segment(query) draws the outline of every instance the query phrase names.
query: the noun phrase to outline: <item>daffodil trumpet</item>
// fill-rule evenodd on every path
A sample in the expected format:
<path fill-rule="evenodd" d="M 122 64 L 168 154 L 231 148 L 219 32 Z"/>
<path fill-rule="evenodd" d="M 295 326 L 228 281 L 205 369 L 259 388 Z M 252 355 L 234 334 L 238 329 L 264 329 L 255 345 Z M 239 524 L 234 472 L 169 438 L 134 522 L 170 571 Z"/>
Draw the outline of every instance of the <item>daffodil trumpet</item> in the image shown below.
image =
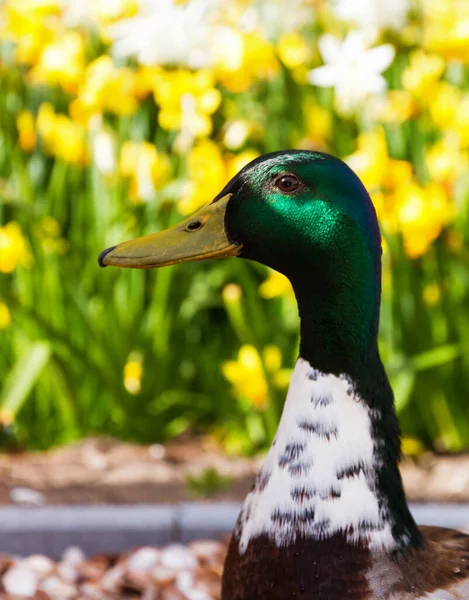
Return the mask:
<path fill-rule="evenodd" d="M 241 248 L 241 244 L 233 243 L 228 239 L 225 229 L 224 222 L 226 207 L 232 194 L 228 194 L 223 197 L 208 204 L 180 223 L 164 231 L 127 241 L 103 251 L 99 257 L 98 261 L 101 267 L 112 266 L 147 269 L 166 266 L 183 262 L 233 256 L 237 256 Z"/>

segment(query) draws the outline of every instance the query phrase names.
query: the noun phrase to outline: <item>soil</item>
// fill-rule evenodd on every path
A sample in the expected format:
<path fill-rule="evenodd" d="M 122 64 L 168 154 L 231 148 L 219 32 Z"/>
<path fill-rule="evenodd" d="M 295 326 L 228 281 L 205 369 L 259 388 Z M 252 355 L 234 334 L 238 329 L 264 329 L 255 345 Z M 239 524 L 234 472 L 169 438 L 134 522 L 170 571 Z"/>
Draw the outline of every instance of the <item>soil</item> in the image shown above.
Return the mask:
<path fill-rule="evenodd" d="M 206 438 L 184 439 L 170 442 L 164 446 L 156 444 L 148 446 L 129 444 L 106 438 L 91 438 L 75 444 L 43 453 L 20 453 L 0 455 L 0 504 L 81 504 L 172 503 L 190 501 L 202 497 L 214 500 L 240 501 L 244 499 L 262 462 L 262 457 L 252 458 L 226 456 L 214 441 Z M 402 465 L 402 472 L 408 499 L 414 501 L 469 502 L 469 455 L 444 455 L 426 454 L 417 459 L 407 458 Z"/>

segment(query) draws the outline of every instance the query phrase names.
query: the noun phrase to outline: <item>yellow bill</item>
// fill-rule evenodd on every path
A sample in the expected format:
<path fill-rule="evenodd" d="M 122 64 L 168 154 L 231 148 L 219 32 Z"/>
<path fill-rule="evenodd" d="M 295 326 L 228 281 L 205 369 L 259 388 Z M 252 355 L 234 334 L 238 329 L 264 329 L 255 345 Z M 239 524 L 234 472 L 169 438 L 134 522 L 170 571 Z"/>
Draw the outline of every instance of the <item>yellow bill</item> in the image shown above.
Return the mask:
<path fill-rule="evenodd" d="M 224 222 L 226 207 L 232 194 L 228 194 L 222 198 L 203 207 L 187 219 L 167 230 L 128 241 L 107 249 L 100 254 L 98 261 L 101 267 L 112 266 L 147 269 L 166 266 L 183 262 L 233 256 L 237 256 L 241 248 L 240 244 L 235 244 L 229 241 L 225 231 Z"/>

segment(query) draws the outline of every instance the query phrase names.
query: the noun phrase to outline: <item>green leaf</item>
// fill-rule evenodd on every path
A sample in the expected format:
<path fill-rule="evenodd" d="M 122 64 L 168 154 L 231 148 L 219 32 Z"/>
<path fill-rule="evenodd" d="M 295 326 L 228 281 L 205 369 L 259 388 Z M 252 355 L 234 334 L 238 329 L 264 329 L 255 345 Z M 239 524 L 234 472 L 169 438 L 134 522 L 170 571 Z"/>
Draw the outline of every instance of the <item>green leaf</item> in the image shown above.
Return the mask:
<path fill-rule="evenodd" d="M 225 491 L 229 487 L 232 482 L 232 478 L 219 473 L 214 467 L 208 467 L 199 474 L 195 475 L 189 474 L 186 477 L 186 481 L 191 495 L 201 498 L 209 498 L 215 496 L 219 493 Z"/>
<path fill-rule="evenodd" d="M 459 346 L 455 344 L 446 344 L 423 352 L 412 357 L 411 362 L 411 368 L 417 371 L 425 370 L 441 366 L 444 364 L 451 362 L 460 356 L 461 351 Z"/>
<path fill-rule="evenodd" d="M 415 381 L 415 376 L 413 372 L 403 368 L 399 373 L 392 378 L 392 385 L 394 390 L 396 411 L 399 413 L 406 407 L 411 397 Z"/>
<path fill-rule="evenodd" d="M 32 344 L 30 347 L 16 363 L 13 368 L 7 376 L 0 398 L 0 406 L 14 415 L 18 413 L 34 386 L 47 363 L 51 355 L 51 347 L 49 343 L 44 341 L 40 341 Z"/>

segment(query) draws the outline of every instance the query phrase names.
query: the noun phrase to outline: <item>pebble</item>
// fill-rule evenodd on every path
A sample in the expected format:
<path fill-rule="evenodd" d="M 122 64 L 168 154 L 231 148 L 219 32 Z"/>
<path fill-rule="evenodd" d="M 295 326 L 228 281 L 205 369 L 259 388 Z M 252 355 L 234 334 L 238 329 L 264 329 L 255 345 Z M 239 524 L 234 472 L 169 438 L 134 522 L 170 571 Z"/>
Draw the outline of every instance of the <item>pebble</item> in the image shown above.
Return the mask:
<path fill-rule="evenodd" d="M 132 554 L 130 556 L 127 561 L 127 567 L 130 571 L 150 573 L 154 569 L 159 561 L 160 553 L 157 549 L 150 547 L 142 547 Z"/>
<path fill-rule="evenodd" d="M 174 569 L 174 570 L 193 569 L 197 566 L 198 562 L 196 557 L 189 548 L 180 544 L 172 544 L 163 550 L 160 558 L 162 566 Z"/>
<path fill-rule="evenodd" d="M 36 593 L 39 579 L 37 574 L 26 565 L 19 561 L 3 575 L 3 586 L 6 592 L 15 598 L 19 597 L 32 598 Z"/>
<path fill-rule="evenodd" d="M 44 494 L 38 491 L 31 488 L 18 486 L 10 489 L 9 491 L 9 495 L 12 502 L 24 506 L 43 506 L 46 502 L 46 498 Z"/>
<path fill-rule="evenodd" d="M 173 544 L 160 548 L 147 546 L 138 548 L 119 557 L 98 556 L 87 558 L 80 548 L 72 547 L 66 550 L 59 561 L 55 562 L 46 556 L 37 554 L 25 558 L 0 556 L 4 570 L 0 580 L 0 586 L 10 598 L 25 600 L 31 598 L 43 600 L 108 600 L 131 598 L 145 600 L 221 600 L 221 575 L 226 548 L 224 544 L 203 539 L 189 545 Z"/>

